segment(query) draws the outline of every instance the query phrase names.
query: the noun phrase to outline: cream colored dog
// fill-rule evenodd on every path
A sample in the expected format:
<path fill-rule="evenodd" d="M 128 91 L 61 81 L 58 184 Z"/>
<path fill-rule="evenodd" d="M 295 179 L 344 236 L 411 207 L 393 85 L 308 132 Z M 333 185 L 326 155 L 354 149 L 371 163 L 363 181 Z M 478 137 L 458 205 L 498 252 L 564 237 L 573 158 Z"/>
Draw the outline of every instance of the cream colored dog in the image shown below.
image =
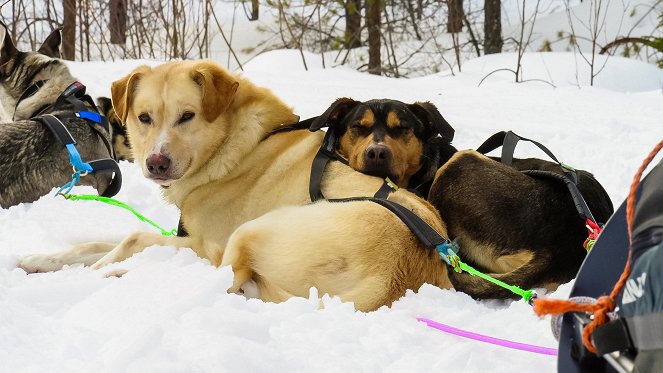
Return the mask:
<path fill-rule="evenodd" d="M 226 71 L 211 61 L 169 63 L 153 68 L 143 66 L 112 84 L 112 99 L 115 110 L 127 127 L 135 161 L 141 165 L 144 175 L 162 186 L 165 198 L 181 210 L 183 223 L 190 237 L 165 237 L 155 233 L 135 232 L 118 244 L 88 243 L 54 255 L 33 255 L 21 258 L 19 266 L 29 272 L 55 271 L 66 264 L 83 263 L 97 269 L 125 259 L 151 245 L 187 247 L 215 265 L 231 265 L 236 279 L 230 291 L 241 292 L 245 283 L 256 283 L 260 299 L 278 302 L 293 296 L 308 296 L 310 287 L 316 286 L 322 294 L 338 295 L 343 301 L 353 301 L 358 310 L 372 310 L 397 300 L 408 289 L 417 289 L 425 282 L 450 289 L 446 267 L 435 252 L 427 250 L 398 218 L 386 209 L 372 202 L 310 203 L 308 187 L 312 161 L 322 141 L 323 133 L 304 131 L 269 133 L 281 126 L 298 121 L 291 109 L 269 91 Z M 361 174 L 337 161 L 327 167 L 322 185 L 323 192 L 329 198 L 372 196 L 382 184 L 382 179 Z M 440 232 L 446 233 L 438 214 L 431 205 L 407 191 L 399 190 L 389 198 L 414 211 Z"/>

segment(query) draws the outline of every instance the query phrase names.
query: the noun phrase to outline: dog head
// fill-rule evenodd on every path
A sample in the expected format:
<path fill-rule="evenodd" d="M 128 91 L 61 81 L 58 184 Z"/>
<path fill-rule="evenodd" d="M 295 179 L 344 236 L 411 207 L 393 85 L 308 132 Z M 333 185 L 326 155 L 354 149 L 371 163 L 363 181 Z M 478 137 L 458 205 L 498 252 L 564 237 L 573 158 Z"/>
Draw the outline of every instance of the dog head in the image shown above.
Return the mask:
<path fill-rule="evenodd" d="M 406 104 L 400 101 L 383 99 L 361 102 L 342 97 L 335 102 L 319 117 L 312 124 L 312 128 L 317 129 L 327 126 L 334 129 L 338 138 L 338 152 L 349 161 L 350 166 L 360 172 L 383 178 L 388 177 L 402 188 L 420 183 L 416 178 L 434 175 L 434 165 L 430 153 L 436 151 L 432 147 L 437 138 L 444 143 L 450 143 L 454 135 L 454 130 L 446 121 L 433 104 L 426 102 L 417 102 L 413 104 Z"/>
<path fill-rule="evenodd" d="M 113 108 L 111 99 L 106 97 L 97 97 L 97 106 L 101 113 L 108 118 L 112 131 L 112 144 L 117 160 L 126 160 L 132 162 L 134 160 L 130 143 L 124 126 Z"/>
<path fill-rule="evenodd" d="M 111 88 L 113 107 L 121 122 L 125 124 L 135 159 L 140 165 L 145 176 L 166 188 L 185 175 L 194 173 L 206 163 L 228 136 L 231 128 L 226 111 L 231 103 L 239 84 L 227 71 L 211 61 L 182 61 L 168 63 L 155 67 L 141 66 L 125 77 L 113 83 Z"/>
<path fill-rule="evenodd" d="M 60 53 L 61 35 L 59 30 L 54 30 L 46 39 L 37 51 L 22 52 L 17 49 L 4 23 L 0 22 L 0 100 L 2 107 L 0 114 L 5 120 L 15 120 L 28 119 L 45 102 L 53 102 L 63 90 L 62 85 L 67 85 L 75 80 L 64 63 L 60 59 Z M 20 101 L 18 108 L 16 104 L 23 93 L 36 82 L 42 80 L 49 80 L 32 96 Z"/>

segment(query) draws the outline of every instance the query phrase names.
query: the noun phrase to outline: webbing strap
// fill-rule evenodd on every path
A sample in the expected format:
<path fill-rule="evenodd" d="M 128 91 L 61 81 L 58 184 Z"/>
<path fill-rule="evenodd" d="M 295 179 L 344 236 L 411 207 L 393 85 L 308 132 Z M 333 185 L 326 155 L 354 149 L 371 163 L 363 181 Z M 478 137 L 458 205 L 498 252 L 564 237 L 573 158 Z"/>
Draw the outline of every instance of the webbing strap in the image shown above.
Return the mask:
<path fill-rule="evenodd" d="M 389 200 L 372 197 L 350 197 L 352 198 L 334 199 L 326 200 L 333 203 L 341 203 L 355 201 L 369 201 L 380 205 L 386 208 L 396 215 L 399 219 L 403 221 L 406 225 L 425 246 L 432 250 L 436 249 L 440 245 L 449 241 L 439 233 L 426 222 L 412 211 L 405 207 Z"/>
<path fill-rule="evenodd" d="M 47 114 L 42 116 L 33 118 L 33 119 L 41 122 L 46 125 L 55 136 L 62 146 L 67 146 L 65 145 L 71 144 L 75 145 L 76 141 L 66 127 L 59 118 L 51 114 Z"/>
<path fill-rule="evenodd" d="M 511 167 L 513 162 L 513 158 L 516 146 L 519 141 L 524 141 L 532 143 L 549 156 L 554 162 L 558 164 L 567 177 L 569 177 L 575 184 L 578 181 L 576 171 L 559 161 L 556 157 L 549 149 L 539 142 L 518 135 L 511 131 L 500 131 L 490 137 L 481 145 L 477 148 L 477 153 L 486 154 L 502 146 L 501 163 Z"/>
<path fill-rule="evenodd" d="M 333 133 L 333 129 L 330 128 L 325 135 L 323 142 L 312 163 L 309 187 L 309 193 L 311 201 L 314 202 L 325 198 L 321 190 L 322 178 L 327 164 L 331 159 L 330 153 L 334 153 L 334 141 L 332 141 Z"/>
<path fill-rule="evenodd" d="M 577 186 L 578 178 L 576 170 L 559 161 L 553 153 L 546 147 L 537 141 L 525 138 L 516 134 L 511 131 L 501 131 L 488 138 L 482 145 L 477 148 L 477 153 L 486 154 L 502 146 L 501 162 L 508 166 L 512 165 L 516 145 L 520 141 L 526 141 L 534 144 L 545 153 L 556 163 L 559 165 L 564 175 L 553 172 L 540 170 L 524 170 L 522 172 L 531 176 L 548 177 L 564 182 L 572 197 L 575 206 L 580 216 L 583 220 L 588 219 L 595 223 L 597 223 L 587 204 Z"/>
<path fill-rule="evenodd" d="M 321 190 L 322 179 L 326 166 L 330 160 L 338 160 L 347 165 L 347 161 L 337 154 L 335 149 L 336 145 L 336 137 L 333 128 L 329 127 L 322 142 L 321 146 L 313 160 L 310 177 L 309 188 L 309 193 L 311 201 L 314 202 L 325 198 Z"/>
<path fill-rule="evenodd" d="M 107 197 L 111 197 L 116 195 L 120 191 L 122 184 L 122 175 L 118 164 L 113 159 L 107 158 L 105 159 L 101 159 L 88 162 L 92 167 L 94 173 L 113 173 L 110 184 L 100 196 Z"/>
<path fill-rule="evenodd" d="M 539 170 L 527 170 L 521 172 L 531 176 L 540 177 L 544 177 L 556 179 L 563 182 L 569 190 L 576 209 L 583 220 L 585 219 L 589 219 L 594 222 L 596 222 L 587 204 L 577 186 L 573 181 L 563 175 L 552 172 Z"/>
<path fill-rule="evenodd" d="M 643 315 L 628 317 L 622 317 L 601 326 L 596 329 L 593 334 L 593 342 L 597 349 L 597 353 L 601 355 L 617 351 L 622 351 L 634 348 L 641 350 L 650 350 L 663 349 L 663 312 L 657 312 Z"/>
<path fill-rule="evenodd" d="M 374 198 L 386 199 L 391 193 L 396 191 L 397 189 L 398 191 L 398 186 L 394 183 L 388 178 L 385 178 L 385 179 L 382 185 L 376 193 L 375 192 Z"/>

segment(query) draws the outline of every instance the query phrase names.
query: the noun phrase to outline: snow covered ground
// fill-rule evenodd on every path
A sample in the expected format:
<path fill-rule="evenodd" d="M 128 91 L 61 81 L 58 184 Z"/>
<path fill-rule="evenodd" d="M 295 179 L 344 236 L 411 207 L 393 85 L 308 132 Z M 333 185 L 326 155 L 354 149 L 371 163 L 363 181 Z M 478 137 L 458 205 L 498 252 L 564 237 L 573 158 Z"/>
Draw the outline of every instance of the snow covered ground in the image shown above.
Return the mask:
<path fill-rule="evenodd" d="M 355 312 L 352 306 L 326 297 L 324 309 L 318 309 L 315 292 L 310 299 L 294 299 L 278 305 L 226 294 L 233 275 L 228 268 L 214 268 L 188 250 L 154 247 L 114 267 L 131 269 L 123 278 L 104 278 L 102 273 L 78 266 L 54 273 L 29 275 L 14 266 L 20 254 L 57 251 L 81 242 L 96 240 L 119 240 L 131 231 L 153 229 L 122 210 L 91 202 L 71 202 L 48 195 L 35 202 L 0 210 L 0 372 L 307 372 L 318 371 L 415 372 L 432 371 L 459 372 L 554 372 L 556 358 L 484 344 L 442 333 L 416 321 L 419 316 L 483 334 L 548 347 L 556 347 L 547 319 L 536 318 L 528 305 L 521 302 L 474 301 L 465 294 L 426 285 L 388 307 L 369 313 Z M 606 188 L 616 205 L 620 203 L 641 160 L 663 136 L 663 71 L 637 61 L 610 58 L 595 87 L 588 87 L 571 54 L 531 54 L 524 59 L 525 79 L 539 78 L 553 82 L 557 88 L 541 82 L 515 83 L 509 74 L 496 73 L 477 86 L 486 73 L 515 61 L 515 56 L 506 54 L 469 61 L 462 74 L 398 80 L 360 74 L 348 68 L 302 70 L 298 66 L 299 52 L 277 50 L 254 59 L 245 68 L 245 76 L 262 85 L 270 87 L 304 118 L 322 113 L 335 98 L 345 96 L 361 99 L 389 97 L 406 101 L 427 100 L 435 103 L 456 130 L 456 147 L 475 148 L 492 133 L 506 129 L 543 142 L 564 162 L 593 172 Z M 137 166 L 123 161 L 124 185 L 118 197 L 170 230 L 178 221 L 178 211 L 161 200 L 157 186 L 143 178 Z M 122 61 L 114 63 L 71 63 L 72 70 L 95 96 L 109 94 L 110 83 L 144 61 Z M 534 148 L 524 144 L 516 150 L 519 156 L 542 155 Z M 554 296 L 566 297 L 571 285 L 564 285 Z M 80 186 L 75 192 L 88 193 L 94 190 Z"/>

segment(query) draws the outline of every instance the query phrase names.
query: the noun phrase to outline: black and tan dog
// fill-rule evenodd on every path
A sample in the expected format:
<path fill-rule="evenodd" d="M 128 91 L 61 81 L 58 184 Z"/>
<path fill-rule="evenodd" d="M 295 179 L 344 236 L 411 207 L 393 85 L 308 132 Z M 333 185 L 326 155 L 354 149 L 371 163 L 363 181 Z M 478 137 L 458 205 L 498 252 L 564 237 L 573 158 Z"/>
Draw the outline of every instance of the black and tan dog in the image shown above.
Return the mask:
<path fill-rule="evenodd" d="M 112 144 L 117 160 L 125 160 L 133 162 L 133 157 L 130 143 L 124 126 L 112 107 L 112 102 L 110 98 L 106 97 L 97 97 L 97 105 L 101 113 L 108 118 L 112 131 Z"/>
<path fill-rule="evenodd" d="M 326 118 L 327 125 L 334 128 L 339 139 L 337 149 L 340 155 L 346 158 L 351 167 L 363 173 L 384 178 L 388 178 L 400 187 L 417 190 L 421 195 L 426 196 L 431 182 L 443 158 L 447 159 L 456 150 L 450 144 L 454 136 L 454 130 L 434 105 L 428 102 L 418 102 L 410 105 L 396 100 L 382 99 L 359 102 L 346 97 L 335 101 L 321 118 Z M 336 116 L 329 116 L 332 111 Z"/>
<path fill-rule="evenodd" d="M 541 170 L 563 175 L 562 170 L 558 164 L 541 159 L 513 159 L 511 167 L 503 165 L 498 157 L 486 157 L 471 151 L 458 152 L 451 142 L 455 131 L 431 103 L 406 104 L 393 100 L 373 100 L 361 103 L 348 98 L 336 100 L 322 117 L 339 135 L 337 150 L 358 171 L 381 177 L 389 177 L 401 187 L 413 186 L 436 206 L 448 228 L 451 239 L 457 239 L 461 246 L 461 258 L 481 270 L 492 273 L 506 282 L 528 288 L 537 287 L 552 289 L 574 278 L 585 255 L 583 243 L 587 236 L 587 230 L 575 207 L 571 194 L 562 181 L 551 178 L 529 176 L 519 171 Z M 604 224 L 613 212 L 612 204 L 604 189 L 588 171 L 578 170 L 578 188 L 598 221 Z M 454 272 L 450 275 L 455 288 L 479 298 L 505 298 L 513 295 L 480 278 Z M 437 122 L 437 126 L 425 126 L 429 123 Z"/>
<path fill-rule="evenodd" d="M 562 175 L 563 171 L 558 164 L 540 159 L 514 159 L 512 167 L 500 163 L 498 158 L 487 157 L 474 151 L 461 151 L 450 157 L 437 172 L 428 199 L 438 210 L 447 226 L 450 239 L 457 239 L 460 246 L 460 257 L 469 264 L 507 283 L 526 288 L 545 288 L 552 290 L 574 278 L 586 254 L 583 244 L 588 235 L 584 220 L 580 216 L 570 192 L 563 182 L 554 178 L 531 176 L 519 171 L 530 170 L 540 170 Z M 613 212 L 612 202 L 600 183 L 587 171 L 577 170 L 578 188 L 595 218 L 599 223 L 605 223 Z M 450 278 L 455 288 L 478 298 L 505 298 L 514 297 L 511 293 L 487 281 L 467 274 L 450 271 Z"/>
<path fill-rule="evenodd" d="M 74 112 L 74 106 L 66 103 L 57 107 L 52 106 L 67 87 L 76 81 L 65 64 L 59 59 L 60 55 L 59 50 L 61 39 L 59 30 L 52 32 L 36 52 L 22 52 L 16 48 L 5 25 L 0 22 L 0 32 L 2 43 L 0 50 L 0 114 L 3 122 L 0 126 L 0 198 L 0 206 L 4 208 L 23 202 L 31 202 L 48 193 L 55 187 L 61 186 L 72 179 L 72 168 L 67 151 L 48 128 L 44 124 L 32 119 L 36 115 L 58 115 Z M 96 130 L 83 119 L 72 118 L 63 122 L 67 130 L 77 142 L 77 148 L 84 160 L 94 160 L 111 156 L 105 144 L 110 135 L 102 126 L 95 124 Z M 82 177 L 81 184 L 95 186 L 101 194 L 109 185 L 112 178 L 107 174 L 95 174 Z"/>

